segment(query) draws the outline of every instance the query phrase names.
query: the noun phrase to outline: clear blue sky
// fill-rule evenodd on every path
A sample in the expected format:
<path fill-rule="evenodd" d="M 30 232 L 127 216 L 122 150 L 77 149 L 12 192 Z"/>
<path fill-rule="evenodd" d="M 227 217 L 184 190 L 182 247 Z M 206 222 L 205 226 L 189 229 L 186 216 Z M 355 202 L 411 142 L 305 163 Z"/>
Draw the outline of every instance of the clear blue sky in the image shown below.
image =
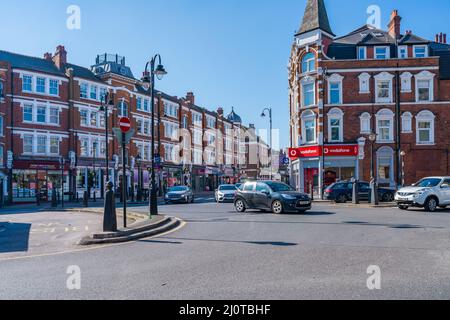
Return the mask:
<path fill-rule="evenodd" d="M 268 120 L 259 117 L 262 108 L 270 106 L 274 109 L 274 126 L 281 129 L 281 147 L 289 144 L 287 89 L 287 63 L 294 34 L 302 18 L 306 0 L 130 0 L 126 1 L 106 0 L 60 0 L 20 1 L 0 0 L 2 15 L 0 27 L 0 49 L 26 54 L 39 56 L 48 51 L 53 52 L 58 44 L 66 45 L 70 62 L 89 67 L 94 61 L 96 54 L 107 52 L 125 55 L 136 77 L 139 77 L 147 59 L 155 53 L 159 52 L 169 73 L 163 81 L 158 83 L 158 88 L 172 95 L 182 96 L 188 91 L 194 91 L 199 105 L 212 109 L 222 106 L 228 114 L 233 105 L 246 123 L 255 123 L 258 128 L 268 128 Z M 447 32 L 447 21 L 450 4 L 449 0 L 431 0 L 426 2 L 402 0 L 326 0 L 331 25 L 336 35 L 342 35 L 366 23 L 367 17 L 366 10 L 369 5 L 378 4 L 382 12 L 382 27 L 386 26 L 392 9 L 398 9 L 403 18 L 402 29 L 412 29 L 417 35 L 432 39 L 437 32 Z M 72 4 L 80 5 L 82 15 L 82 30 L 71 31 L 66 28 L 66 8 Z"/>

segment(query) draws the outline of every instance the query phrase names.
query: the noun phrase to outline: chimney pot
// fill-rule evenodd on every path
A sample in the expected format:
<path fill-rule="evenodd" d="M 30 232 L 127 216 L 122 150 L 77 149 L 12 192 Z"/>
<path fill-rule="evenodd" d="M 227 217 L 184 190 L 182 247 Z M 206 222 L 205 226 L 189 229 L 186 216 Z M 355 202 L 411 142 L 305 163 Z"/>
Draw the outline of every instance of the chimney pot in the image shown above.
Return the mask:
<path fill-rule="evenodd" d="M 443 43 L 443 35 L 442 31 L 439 35 L 439 42 L 442 43 Z"/>
<path fill-rule="evenodd" d="M 447 44 L 447 34 L 443 34 L 443 43 L 446 44 Z"/>
<path fill-rule="evenodd" d="M 439 34 L 436 34 L 435 38 L 435 42 L 439 42 Z"/>
<path fill-rule="evenodd" d="M 52 61 L 52 54 L 47 52 L 47 53 L 44 54 L 44 59 L 50 61 Z"/>

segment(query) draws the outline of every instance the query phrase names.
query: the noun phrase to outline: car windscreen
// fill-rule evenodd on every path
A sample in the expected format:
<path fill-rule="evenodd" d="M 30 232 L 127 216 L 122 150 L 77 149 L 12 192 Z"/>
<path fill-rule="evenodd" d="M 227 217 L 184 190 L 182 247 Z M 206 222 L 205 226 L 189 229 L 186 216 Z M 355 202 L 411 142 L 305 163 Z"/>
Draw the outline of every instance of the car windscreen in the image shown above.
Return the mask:
<path fill-rule="evenodd" d="M 236 190 L 236 186 L 232 185 L 229 185 L 225 186 L 220 186 L 219 189 L 221 191 L 232 191 Z"/>
<path fill-rule="evenodd" d="M 431 178 L 427 179 L 423 179 L 416 184 L 415 186 L 418 187 L 426 188 L 430 188 L 438 186 L 442 179 L 436 178 Z"/>
<path fill-rule="evenodd" d="M 295 190 L 291 187 L 283 183 L 279 183 L 269 182 L 265 184 L 267 184 L 272 190 L 272 191 L 277 192 L 284 192 L 293 191 Z"/>
<path fill-rule="evenodd" d="M 180 186 L 178 187 L 173 187 L 169 189 L 169 192 L 177 192 L 188 191 L 188 189 L 189 188 Z"/>

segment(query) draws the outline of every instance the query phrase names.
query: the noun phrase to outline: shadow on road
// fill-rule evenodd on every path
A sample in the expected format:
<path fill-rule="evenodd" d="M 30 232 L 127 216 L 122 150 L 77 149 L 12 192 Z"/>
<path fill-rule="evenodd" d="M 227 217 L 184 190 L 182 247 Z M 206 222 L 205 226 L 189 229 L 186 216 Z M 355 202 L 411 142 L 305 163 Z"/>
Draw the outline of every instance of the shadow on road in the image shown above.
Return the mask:
<path fill-rule="evenodd" d="M 0 222 L 0 253 L 23 252 L 28 251 L 29 245 L 29 241 L 31 226 L 31 224 L 17 223 L 6 223 Z"/>
<path fill-rule="evenodd" d="M 180 241 L 184 240 L 185 241 L 199 241 L 214 242 L 233 243 L 250 244 L 266 246 L 288 247 L 292 246 L 296 246 L 299 244 L 295 243 L 284 242 L 270 241 L 246 241 L 230 240 L 210 239 L 206 239 L 184 238 L 180 238 L 162 237 L 162 238 L 170 240 Z M 151 242 L 153 241 L 149 241 L 147 242 Z"/>
<path fill-rule="evenodd" d="M 355 221 L 345 221 L 342 223 L 352 225 L 369 226 L 382 227 L 386 227 L 396 229 L 421 229 L 425 228 L 436 229 L 443 229 L 442 227 L 422 226 L 418 225 L 402 224 L 382 224 L 365 222 Z"/>

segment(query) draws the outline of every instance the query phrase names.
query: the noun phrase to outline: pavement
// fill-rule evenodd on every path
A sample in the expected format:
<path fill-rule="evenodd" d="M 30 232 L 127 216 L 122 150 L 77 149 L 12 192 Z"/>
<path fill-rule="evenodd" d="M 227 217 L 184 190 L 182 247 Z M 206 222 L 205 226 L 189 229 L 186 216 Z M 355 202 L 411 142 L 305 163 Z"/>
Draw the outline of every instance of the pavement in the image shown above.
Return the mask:
<path fill-rule="evenodd" d="M 16 252 L 5 253 L 14 255 L 5 260 L 5 254 L 0 252 L 0 299 L 192 299 L 196 300 L 221 299 L 366 299 L 450 299 L 450 210 L 443 210 L 430 214 L 416 209 L 405 212 L 394 208 L 359 208 L 323 203 L 315 203 L 312 211 L 305 215 L 276 215 L 254 211 L 243 214 L 236 213 L 232 204 L 217 204 L 210 201 L 186 205 L 169 205 L 160 207 L 160 212 L 178 217 L 188 223 L 184 227 L 166 235 L 118 245 L 100 246 L 86 250 L 22 257 Z M 367 283 L 369 266 L 379 266 L 381 273 L 381 290 L 368 290 Z M 68 290 L 67 283 L 70 276 L 67 272 L 71 266 L 77 266 L 81 272 L 81 290 Z M 147 206 L 132 208 L 139 212 L 147 212 Z"/>

